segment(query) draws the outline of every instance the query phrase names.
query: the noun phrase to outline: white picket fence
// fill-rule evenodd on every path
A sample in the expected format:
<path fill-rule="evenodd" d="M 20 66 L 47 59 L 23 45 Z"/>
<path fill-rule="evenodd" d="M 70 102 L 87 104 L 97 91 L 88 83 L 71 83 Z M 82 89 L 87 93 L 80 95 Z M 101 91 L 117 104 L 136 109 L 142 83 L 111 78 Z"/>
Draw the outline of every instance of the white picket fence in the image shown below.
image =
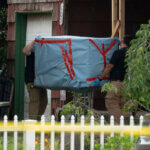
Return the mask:
<path fill-rule="evenodd" d="M 7 150 L 8 138 L 8 132 L 10 132 L 10 131 L 14 133 L 14 150 L 17 150 L 18 140 L 18 132 L 17 127 L 19 122 L 17 116 L 14 116 L 13 127 L 16 127 L 16 130 L 10 130 L 12 129 L 6 130 L 0 126 L 0 132 L 3 132 L 3 150 Z M 37 133 L 29 128 L 29 130 L 24 130 L 24 135 L 23 149 L 26 150 L 35 150 L 35 133 Z M 61 130 L 65 125 L 65 117 L 63 116 L 61 117 L 60 128 L 60 150 L 65 150 L 65 131 Z M 75 150 L 75 132 L 72 130 L 70 133 L 70 150 Z M 84 140 L 85 142 L 85 130 L 80 132 L 80 150 L 84 150 L 85 145 Z M 51 131 L 50 134 L 51 135 L 50 138 L 51 149 L 49 150 L 55 150 L 55 145 L 54 147 L 55 139 L 55 131 Z M 94 150 L 94 144 L 95 134 L 91 129 L 90 136 L 90 150 Z M 40 143 L 40 150 L 44 150 L 44 144 L 45 132 L 41 130 Z M 104 137 L 105 133 L 102 131 L 99 132 L 100 136 L 100 138 L 101 150 L 104 146 Z M 101 116 L 100 119 L 100 123 L 99 125 L 101 128 L 106 126 L 104 122 L 105 120 L 104 116 Z M 130 120 L 129 127 L 134 127 L 135 129 L 134 121 L 134 117 L 132 116 L 130 116 Z M 55 127 L 55 117 L 53 116 L 51 116 L 51 121 L 50 128 Z M 114 126 L 115 128 L 114 122 L 114 118 L 112 115 L 110 118 L 110 123 L 109 127 L 113 128 Z M 124 122 L 124 118 L 122 115 L 120 118 L 120 125 L 119 125 L 122 129 L 125 125 Z M 71 117 L 70 128 L 75 126 L 75 117 L 73 116 Z M 45 126 L 45 118 L 43 115 L 41 118 L 40 127 Z M 80 127 L 84 127 L 85 125 L 85 123 L 84 116 L 81 116 L 81 120 Z M 90 126 L 93 127 L 95 127 L 94 118 L 95 117 L 91 116 Z M 31 123 L 33 124 L 37 121 L 31 120 L 27 120 L 22 122 L 29 125 Z M 139 122 L 138 127 L 140 128 L 142 127 L 143 117 L 142 115 L 139 119 Z M 4 116 L 4 126 L 7 126 L 9 122 L 8 121 L 7 116 Z M 131 143 L 133 140 L 133 134 L 131 131 L 130 136 Z M 113 131 L 109 133 L 111 137 L 115 136 L 114 132 Z M 120 132 L 120 136 L 124 136 L 123 132 Z"/>

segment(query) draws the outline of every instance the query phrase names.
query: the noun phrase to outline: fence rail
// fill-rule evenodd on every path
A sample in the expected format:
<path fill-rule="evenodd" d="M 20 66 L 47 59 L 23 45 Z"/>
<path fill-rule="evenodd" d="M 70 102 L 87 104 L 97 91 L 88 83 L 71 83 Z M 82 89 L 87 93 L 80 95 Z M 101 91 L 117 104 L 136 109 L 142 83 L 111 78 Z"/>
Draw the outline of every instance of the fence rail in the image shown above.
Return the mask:
<path fill-rule="evenodd" d="M 35 150 L 35 134 L 37 131 L 40 132 L 40 150 L 44 150 L 44 143 L 45 133 L 49 133 L 51 138 L 50 139 L 51 150 L 55 150 L 54 142 L 55 144 L 55 136 L 56 132 L 61 134 L 60 135 L 60 150 L 65 150 L 65 133 L 70 134 L 70 150 L 74 150 L 75 148 L 75 139 L 76 133 L 77 131 L 80 135 L 80 150 L 84 150 L 85 145 L 84 140 L 85 142 L 85 133 L 90 133 L 90 150 L 94 150 L 94 147 L 95 133 L 99 134 L 101 149 L 104 147 L 104 137 L 106 133 L 113 137 L 117 134 L 121 135 L 119 136 L 124 136 L 124 134 L 126 134 L 130 136 L 131 143 L 133 140 L 134 135 L 150 135 L 150 128 L 142 128 L 143 117 L 142 115 L 139 119 L 139 125 L 134 125 L 134 117 L 130 115 L 130 121 L 129 125 L 125 125 L 124 122 L 124 118 L 122 115 L 120 118 L 120 125 L 114 125 L 114 118 L 112 115 L 110 118 L 110 125 L 105 125 L 104 122 L 105 119 L 104 116 L 101 116 L 99 124 L 96 124 L 92 115 L 91 117 L 90 124 L 85 124 L 85 120 L 84 116 L 81 116 L 81 123 L 79 124 L 75 124 L 75 117 L 73 116 L 72 115 L 70 123 L 65 123 L 65 117 L 63 116 L 62 115 L 60 124 L 55 122 L 55 117 L 51 116 L 51 123 L 45 122 L 45 117 L 43 116 L 42 115 L 40 123 L 33 120 L 28 120 L 20 122 L 18 122 L 18 120 L 17 116 L 14 116 L 14 121 L 10 123 L 7 119 L 7 116 L 4 116 L 4 121 L 0 123 L 0 132 L 3 132 L 3 150 L 7 150 L 8 138 L 8 132 L 13 132 L 14 134 L 14 150 L 17 150 L 18 140 L 18 132 L 21 132 L 20 131 L 24 133 L 24 150 Z"/>

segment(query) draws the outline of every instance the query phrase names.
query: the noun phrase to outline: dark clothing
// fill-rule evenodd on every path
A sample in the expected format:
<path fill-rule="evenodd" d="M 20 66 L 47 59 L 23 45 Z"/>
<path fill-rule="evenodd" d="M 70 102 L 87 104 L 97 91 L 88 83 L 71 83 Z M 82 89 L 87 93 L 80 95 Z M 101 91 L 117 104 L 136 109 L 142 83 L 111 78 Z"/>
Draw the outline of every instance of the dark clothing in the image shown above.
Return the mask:
<path fill-rule="evenodd" d="M 126 48 L 122 48 L 122 49 L 115 51 L 110 61 L 110 64 L 113 64 L 114 66 L 110 73 L 110 79 L 111 81 L 115 81 L 120 80 L 118 81 L 123 81 L 126 71 L 125 63 L 124 59 L 125 61 L 125 57 L 127 49 Z"/>
<path fill-rule="evenodd" d="M 111 91 L 107 92 L 105 99 L 105 101 L 106 107 L 110 115 L 113 115 L 115 119 L 115 124 L 119 124 L 120 122 L 120 116 L 123 115 L 122 110 L 123 107 L 125 103 L 125 100 L 122 94 L 123 85 L 121 81 L 123 81 L 126 72 L 125 63 L 125 57 L 127 49 L 126 48 L 122 48 L 122 49 L 115 51 L 110 61 L 110 64 L 113 64 L 114 66 L 110 73 L 110 78 L 111 82 L 110 83 L 117 88 L 117 92 Z"/>
<path fill-rule="evenodd" d="M 31 52 L 31 55 L 27 56 L 26 58 L 26 62 L 25 75 L 25 80 L 26 84 L 29 83 L 33 83 L 34 81 L 34 72 L 35 74 L 34 69 L 34 52 Z"/>
<path fill-rule="evenodd" d="M 26 61 L 25 76 L 25 82 L 26 82 L 29 95 L 30 99 L 29 108 L 29 118 L 32 119 L 40 120 L 41 116 L 42 115 L 43 115 L 47 105 L 48 100 L 47 97 L 47 93 L 46 89 L 42 88 L 38 88 L 34 87 L 34 83 L 33 85 L 35 73 L 34 68 L 35 64 L 34 63 L 35 57 L 35 53 L 33 52 L 32 51 L 30 55 L 26 57 Z"/>

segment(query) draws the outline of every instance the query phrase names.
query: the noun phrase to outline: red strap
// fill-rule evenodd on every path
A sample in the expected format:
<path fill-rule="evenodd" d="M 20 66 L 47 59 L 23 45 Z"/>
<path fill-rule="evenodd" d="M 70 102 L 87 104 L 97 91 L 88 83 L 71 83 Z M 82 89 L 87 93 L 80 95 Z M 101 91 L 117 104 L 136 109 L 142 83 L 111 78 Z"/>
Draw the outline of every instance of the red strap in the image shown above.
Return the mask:
<path fill-rule="evenodd" d="M 86 81 L 88 82 L 89 81 L 93 81 L 99 78 L 100 77 L 95 77 L 91 78 L 87 78 Z M 103 80 L 110 80 L 110 78 L 108 77 L 104 77 Z"/>
<path fill-rule="evenodd" d="M 90 42 L 97 48 L 99 52 L 103 55 L 103 53 L 100 49 L 92 39 L 89 39 Z"/>
<path fill-rule="evenodd" d="M 66 51 L 65 49 L 65 55 L 67 58 L 69 63 L 71 64 L 71 59 L 68 55 L 67 49 Z"/>
<path fill-rule="evenodd" d="M 75 73 L 73 69 L 73 59 L 72 54 L 71 43 L 71 39 L 69 39 L 68 44 L 69 44 L 69 48 L 70 60 L 70 65 L 71 71 L 73 75 L 74 78 L 75 74 Z"/>
<path fill-rule="evenodd" d="M 104 43 L 102 43 L 102 48 L 104 61 L 104 69 L 106 66 L 106 57 L 105 52 Z"/>
<path fill-rule="evenodd" d="M 104 55 L 104 68 L 105 68 L 107 64 L 106 63 L 106 55 Z"/>
<path fill-rule="evenodd" d="M 69 51 L 71 63 L 72 63 L 72 53 L 71 44 L 71 40 L 70 38 L 68 43 L 69 45 Z"/>
<path fill-rule="evenodd" d="M 105 54 L 109 52 L 110 50 L 115 44 L 117 40 L 114 40 L 109 47 L 105 50 Z"/>
<path fill-rule="evenodd" d="M 102 42 L 102 50 L 105 55 L 105 53 L 104 42 L 103 44 Z"/>
<path fill-rule="evenodd" d="M 44 46 L 42 45 L 47 43 L 50 44 L 57 44 L 64 43 L 68 43 L 69 47 L 69 56 L 67 51 L 64 51 L 63 46 L 60 47 L 61 49 L 62 54 L 63 58 L 65 64 L 69 75 L 72 80 L 73 80 L 73 79 L 75 75 L 75 73 L 73 69 L 73 59 L 72 54 L 71 43 L 71 39 L 67 40 L 44 40 L 44 38 L 40 39 L 42 40 L 37 40 L 36 38 L 35 42 L 41 43 L 41 46 Z M 67 61 L 66 59 L 67 57 Z M 68 65 L 69 62 L 69 66 Z M 70 66 L 70 68 L 68 67 Z"/>
<path fill-rule="evenodd" d="M 36 38 L 35 42 L 40 43 L 42 44 L 40 45 L 48 43 L 53 44 L 66 43 L 70 41 L 68 40 L 37 40 Z"/>
<path fill-rule="evenodd" d="M 97 79 L 98 79 L 98 77 L 94 77 L 92 78 L 87 78 L 86 81 L 93 81 Z"/>
<path fill-rule="evenodd" d="M 66 59 L 64 51 L 63 46 L 59 47 L 61 48 L 61 50 L 63 58 L 65 64 L 69 75 L 71 79 L 72 81 L 73 79 L 72 74 L 71 73 L 67 62 Z"/>
<path fill-rule="evenodd" d="M 106 63 L 106 55 L 111 49 L 115 44 L 117 40 L 114 40 L 106 50 L 105 49 L 104 43 L 102 43 L 102 50 L 100 50 L 100 49 L 92 39 L 89 39 L 90 42 L 96 47 L 103 57 L 104 61 L 104 68 L 105 68 L 107 64 Z M 92 81 L 97 79 L 99 77 L 96 77 L 92 78 L 87 78 L 86 81 Z M 107 77 L 104 77 L 103 80 L 111 80 Z"/>
<path fill-rule="evenodd" d="M 110 80 L 110 78 L 108 77 L 104 77 L 103 80 Z"/>
<path fill-rule="evenodd" d="M 68 55 L 67 51 L 65 51 L 65 55 L 67 58 L 69 65 L 70 63 L 70 68 L 74 78 L 75 74 L 73 68 L 73 64 L 71 59 Z"/>

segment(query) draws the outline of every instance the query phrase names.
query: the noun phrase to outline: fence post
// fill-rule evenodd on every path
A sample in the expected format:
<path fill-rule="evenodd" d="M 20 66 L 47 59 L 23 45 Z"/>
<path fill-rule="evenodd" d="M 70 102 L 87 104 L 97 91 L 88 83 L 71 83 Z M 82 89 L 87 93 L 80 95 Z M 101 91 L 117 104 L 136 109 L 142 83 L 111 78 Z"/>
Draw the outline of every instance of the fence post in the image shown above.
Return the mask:
<path fill-rule="evenodd" d="M 133 128 L 134 124 L 134 117 L 132 116 L 130 116 L 130 127 Z M 131 131 L 130 138 L 130 142 L 133 142 L 133 133 Z"/>
<path fill-rule="evenodd" d="M 24 131 L 23 142 L 23 150 L 35 150 L 35 131 L 31 131 L 29 127 L 29 130 L 28 131 Z M 38 121 L 34 120 L 23 120 L 22 122 L 26 125 L 31 125 L 36 123 Z"/>
<path fill-rule="evenodd" d="M 142 116 L 140 116 L 139 123 L 140 128 L 142 128 L 143 124 L 144 117 Z M 140 135 L 141 137 L 141 134 Z"/>
<path fill-rule="evenodd" d="M 84 150 L 84 132 L 81 132 L 80 147 L 80 150 Z M 81 125 L 83 128 L 84 124 L 84 116 L 82 114 L 81 119 Z"/>
<path fill-rule="evenodd" d="M 75 136 L 74 132 L 71 132 L 71 137 L 70 150 L 74 150 L 74 146 L 75 146 L 74 142 Z M 75 120 L 75 118 L 72 114 L 71 119 L 71 126 L 74 126 Z"/>
<path fill-rule="evenodd" d="M 122 127 L 123 129 L 124 123 L 124 116 L 121 116 L 120 119 L 120 127 Z M 124 136 L 124 133 L 122 132 L 121 131 L 120 136 Z"/>
<path fill-rule="evenodd" d="M 60 150 L 64 150 L 65 136 L 65 134 L 63 130 L 61 133 L 61 137 Z M 65 118 L 62 114 L 61 119 L 61 126 L 64 126 L 65 122 Z"/>
<path fill-rule="evenodd" d="M 3 142 L 3 150 L 7 150 L 7 131 L 4 131 Z M 7 126 L 8 120 L 8 118 L 5 114 L 4 119 L 4 126 Z"/>
<path fill-rule="evenodd" d="M 53 130 L 51 133 L 51 150 L 54 150 L 54 146 L 55 136 L 55 132 Z M 51 117 L 51 126 L 54 126 L 55 124 L 55 116 L 53 114 Z"/>
<path fill-rule="evenodd" d="M 140 116 L 140 121 L 139 124 L 141 128 L 142 126 L 144 117 L 142 116 Z"/>
<path fill-rule="evenodd" d="M 44 140 L 45 136 L 44 131 L 41 131 L 41 139 L 40 143 L 41 141 L 40 146 L 40 150 L 44 150 Z M 41 126 L 44 126 L 45 124 L 45 116 L 43 114 L 41 117 Z"/>
<path fill-rule="evenodd" d="M 110 125 L 113 129 L 114 125 L 114 116 L 111 116 L 110 119 Z M 111 132 L 110 136 L 113 137 L 114 137 L 114 132 Z"/>
<path fill-rule="evenodd" d="M 100 137 L 101 150 L 104 148 L 104 132 L 101 132 Z M 102 128 L 104 125 L 104 116 L 101 116 L 100 120 L 100 124 Z"/>
<path fill-rule="evenodd" d="M 17 150 L 17 145 L 18 139 L 18 135 L 17 131 L 14 131 L 14 150 Z M 18 118 L 16 114 L 14 117 L 14 126 L 17 126 L 18 124 Z"/>
<path fill-rule="evenodd" d="M 90 146 L 90 150 L 94 150 L 94 134 L 95 133 L 91 132 L 91 137 Z M 94 126 L 94 116 L 91 116 L 91 126 Z"/>

